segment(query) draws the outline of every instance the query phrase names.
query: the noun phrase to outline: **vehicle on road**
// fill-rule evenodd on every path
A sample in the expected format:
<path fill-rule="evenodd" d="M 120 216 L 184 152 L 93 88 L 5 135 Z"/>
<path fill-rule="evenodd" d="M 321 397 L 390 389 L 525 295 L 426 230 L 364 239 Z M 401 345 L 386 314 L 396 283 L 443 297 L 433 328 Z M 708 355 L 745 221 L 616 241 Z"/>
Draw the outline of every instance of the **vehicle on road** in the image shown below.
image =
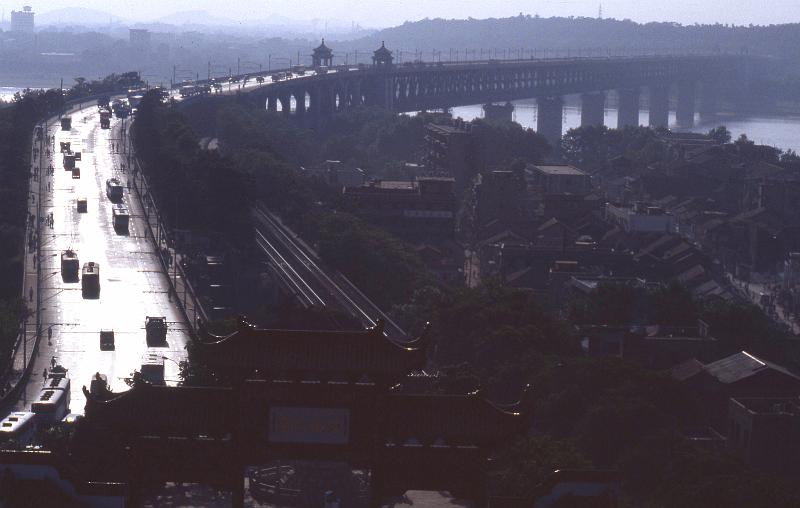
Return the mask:
<path fill-rule="evenodd" d="M 5 442 L 12 440 L 18 445 L 23 447 L 29 444 L 33 441 L 36 431 L 36 414 L 32 412 L 12 412 L 0 422 L 0 441 Z"/>
<path fill-rule="evenodd" d="M 165 385 L 164 368 L 164 359 L 163 355 L 156 353 L 147 353 L 142 357 L 141 373 L 143 378 L 150 383 L 154 385 Z"/>
<path fill-rule="evenodd" d="M 57 364 L 49 375 L 36 401 L 32 403 L 31 410 L 36 414 L 38 421 L 49 422 L 56 422 L 60 421 L 69 413 L 70 395 L 70 381 L 66 374 L 66 369 Z"/>
<path fill-rule="evenodd" d="M 99 264 L 95 262 L 88 262 L 83 265 L 81 277 L 82 293 L 83 298 L 99 298 L 100 290 L 99 268 Z"/>
<path fill-rule="evenodd" d="M 115 203 L 112 208 L 112 220 L 114 229 L 118 232 L 127 233 L 129 226 L 129 213 L 127 209 L 124 204 Z"/>
<path fill-rule="evenodd" d="M 75 166 L 76 159 L 75 154 L 71 152 L 68 152 L 63 154 L 63 164 L 65 170 L 72 170 Z"/>
<path fill-rule="evenodd" d="M 71 142 L 62 142 L 64 141 L 60 142 L 60 152 L 63 153 L 71 153 Z"/>
<path fill-rule="evenodd" d="M 162 343 L 166 342 L 167 326 L 166 317 L 159 317 L 147 316 L 145 325 L 146 333 L 146 339 L 148 344 L 155 343 Z"/>
<path fill-rule="evenodd" d="M 83 197 L 77 199 L 77 212 L 80 213 L 87 213 L 87 198 Z"/>
<path fill-rule="evenodd" d="M 61 127 L 62 130 L 66 130 L 67 131 L 71 130 L 71 117 L 69 116 L 64 116 L 66 117 L 62 117 L 60 121 Z"/>
<path fill-rule="evenodd" d="M 184 98 L 190 97 L 199 93 L 198 87 L 194 85 L 185 85 L 180 87 L 179 92 L 181 97 Z"/>
<path fill-rule="evenodd" d="M 80 168 L 76 166 L 77 167 L 72 168 L 72 173 L 71 177 L 74 179 L 80 179 L 80 174 L 81 176 L 80 169 Z"/>
<path fill-rule="evenodd" d="M 273 73 L 271 76 L 272 81 L 279 81 L 285 79 L 286 79 L 287 75 L 286 72 L 276 72 L 278 73 Z"/>
<path fill-rule="evenodd" d="M 100 350 L 111 350 L 115 349 L 115 335 L 113 329 L 105 329 L 100 331 Z"/>
<path fill-rule="evenodd" d="M 330 69 L 326 66 L 318 66 L 316 70 L 316 74 L 321 75 L 327 74 L 329 70 Z"/>
<path fill-rule="evenodd" d="M 111 112 L 107 110 L 101 110 L 100 115 L 100 125 L 101 129 L 109 129 L 110 127 Z"/>
<path fill-rule="evenodd" d="M 302 76 L 305 75 L 305 70 L 306 72 L 305 66 L 301 65 L 296 65 L 291 67 L 291 72 L 298 75 L 298 76 Z"/>
<path fill-rule="evenodd" d="M 67 249 L 61 253 L 61 267 L 62 277 L 64 280 L 77 281 L 79 277 L 79 259 L 77 253 L 71 249 Z"/>
<path fill-rule="evenodd" d="M 119 179 L 116 178 L 106 179 L 106 193 L 108 198 L 112 201 L 120 201 L 123 197 L 123 187 Z"/>
<path fill-rule="evenodd" d="M 117 118 L 124 118 L 128 116 L 130 112 L 130 108 L 127 102 L 119 99 L 118 99 L 113 102 L 112 106 L 112 110 L 114 114 Z"/>

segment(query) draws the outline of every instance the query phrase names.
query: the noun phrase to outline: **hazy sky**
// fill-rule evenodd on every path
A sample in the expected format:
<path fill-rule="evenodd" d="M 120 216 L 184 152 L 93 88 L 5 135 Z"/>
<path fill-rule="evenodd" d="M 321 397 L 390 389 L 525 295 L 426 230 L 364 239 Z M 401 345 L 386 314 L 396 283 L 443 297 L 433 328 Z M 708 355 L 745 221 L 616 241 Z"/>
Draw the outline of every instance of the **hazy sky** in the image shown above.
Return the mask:
<path fill-rule="evenodd" d="M 44 12 L 62 8 L 67 5 L 76 5 L 106 11 L 124 18 L 146 20 L 157 18 L 178 11 L 203 9 L 214 15 L 233 19 L 264 18 L 275 14 L 301 20 L 318 19 L 333 19 L 356 22 L 366 26 L 379 27 L 399 24 L 406 20 L 414 20 L 427 17 L 466 18 L 504 17 L 521 13 L 545 16 L 597 16 L 600 2 L 596 0 L 241 0 L 231 1 L 209 0 L 18 0 L 0 0 L 7 13 L 14 8 L 18 9 L 23 2 L 32 4 L 35 11 Z M 676 21 L 684 24 L 697 22 L 708 23 L 762 24 L 800 22 L 800 0 L 606 0 L 602 2 L 604 17 L 629 18 L 635 21 Z"/>

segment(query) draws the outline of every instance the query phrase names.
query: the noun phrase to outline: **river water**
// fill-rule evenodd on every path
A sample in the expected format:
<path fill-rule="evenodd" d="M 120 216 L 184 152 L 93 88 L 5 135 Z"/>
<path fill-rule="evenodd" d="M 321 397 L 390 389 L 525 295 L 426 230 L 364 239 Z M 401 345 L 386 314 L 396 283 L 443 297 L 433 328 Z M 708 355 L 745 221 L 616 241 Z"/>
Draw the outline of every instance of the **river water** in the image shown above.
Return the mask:
<path fill-rule="evenodd" d="M 703 133 L 719 125 L 725 125 L 731 132 L 734 139 L 743 133 L 756 143 L 773 146 L 785 150 L 791 149 L 800 152 L 800 116 L 721 116 L 712 124 L 701 124 L 697 114 L 696 124 L 690 131 Z M 515 106 L 514 119 L 524 127 L 536 129 L 536 100 L 513 101 Z M 580 107 L 567 105 L 564 107 L 563 132 L 580 126 Z M 453 116 L 468 120 L 484 117 L 481 104 L 452 108 Z M 617 109 L 608 107 L 605 111 L 605 126 L 616 127 L 617 122 Z M 648 110 L 641 109 L 639 119 L 641 125 L 648 125 Z M 676 120 L 674 110 L 670 114 L 670 125 L 674 127 Z"/>

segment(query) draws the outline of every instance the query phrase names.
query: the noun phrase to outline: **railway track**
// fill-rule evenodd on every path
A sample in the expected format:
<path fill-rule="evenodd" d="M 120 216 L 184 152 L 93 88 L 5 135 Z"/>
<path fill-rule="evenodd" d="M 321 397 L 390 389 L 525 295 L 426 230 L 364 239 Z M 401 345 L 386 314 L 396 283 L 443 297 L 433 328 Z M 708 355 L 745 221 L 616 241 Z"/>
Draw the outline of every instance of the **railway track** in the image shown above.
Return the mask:
<path fill-rule="evenodd" d="M 391 338 L 402 340 L 408 340 L 405 332 L 382 312 L 377 306 L 340 272 L 326 270 L 315 260 L 316 254 L 307 252 L 292 232 L 267 210 L 259 207 L 253 210 L 258 222 L 257 235 L 261 240 L 269 244 L 276 253 L 270 259 L 273 264 L 278 263 L 282 270 L 291 271 L 299 280 L 292 283 L 292 287 L 303 286 L 312 292 L 324 306 L 324 301 L 319 295 L 324 294 L 330 304 L 334 303 L 360 321 L 365 328 L 377 326 L 380 319 L 383 324 L 385 334 Z M 266 231 L 274 242 L 269 242 L 265 235 Z M 307 292 L 301 298 L 307 302 L 308 298 Z M 274 244 L 278 244 L 285 255 L 284 256 Z"/>

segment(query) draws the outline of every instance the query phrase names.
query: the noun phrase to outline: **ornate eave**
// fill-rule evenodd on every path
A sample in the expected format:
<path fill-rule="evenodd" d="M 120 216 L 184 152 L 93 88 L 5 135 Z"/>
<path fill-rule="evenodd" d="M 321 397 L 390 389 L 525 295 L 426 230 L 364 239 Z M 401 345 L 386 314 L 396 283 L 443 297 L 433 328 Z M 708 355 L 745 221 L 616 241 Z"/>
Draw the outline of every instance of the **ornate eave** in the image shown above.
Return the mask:
<path fill-rule="evenodd" d="M 325 42 L 323 37 L 320 45 L 313 49 L 314 56 L 332 56 L 332 49 L 326 46 Z"/>
<path fill-rule="evenodd" d="M 382 411 L 383 425 L 386 437 L 392 440 L 395 445 L 403 445 L 408 439 L 415 439 L 422 445 L 453 446 L 473 445 L 484 446 L 495 444 L 500 440 L 512 438 L 525 430 L 530 422 L 530 405 L 531 391 L 528 386 L 523 392 L 520 402 L 509 406 L 501 406 L 486 399 L 480 391 L 465 395 L 390 394 Z"/>
<path fill-rule="evenodd" d="M 310 375 L 325 378 L 340 376 L 355 382 L 365 375 L 373 379 L 400 379 L 412 370 L 425 368 L 426 360 L 426 351 L 429 341 L 428 328 L 418 337 L 411 341 L 402 343 L 394 341 L 385 336 L 382 322 L 370 329 L 362 331 L 327 331 L 258 329 L 241 317 L 238 330 L 228 336 L 216 336 L 204 329 L 200 332 L 201 338 L 195 342 L 197 354 L 213 369 L 239 373 L 246 376 L 254 372 L 271 377 L 284 376 L 291 379 L 301 375 Z"/>
<path fill-rule="evenodd" d="M 374 51 L 374 55 L 376 58 L 392 58 L 392 52 L 385 47 L 385 42 L 382 42 L 382 45 L 378 49 Z"/>
<path fill-rule="evenodd" d="M 183 429 L 188 434 L 196 434 L 199 428 L 209 433 L 226 432 L 232 427 L 230 419 L 237 411 L 236 401 L 232 388 L 204 387 L 183 387 L 153 386 L 146 382 L 136 382 L 128 391 L 117 393 L 101 396 L 91 393 L 84 385 L 83 390 L 86 399 L 85 416 L 84 421 L 117 432 L 138 432 L 145 428 L 149 432 L 168 432 L 172 434 L 181 434 Z"/>

